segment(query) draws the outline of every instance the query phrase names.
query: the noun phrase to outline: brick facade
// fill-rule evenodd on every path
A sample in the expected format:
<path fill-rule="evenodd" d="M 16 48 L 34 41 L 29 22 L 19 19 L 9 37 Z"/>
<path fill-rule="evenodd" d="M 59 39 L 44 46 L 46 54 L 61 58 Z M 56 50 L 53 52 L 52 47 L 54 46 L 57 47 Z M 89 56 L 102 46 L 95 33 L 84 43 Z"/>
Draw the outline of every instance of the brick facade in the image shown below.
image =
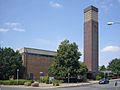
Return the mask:
<path fill-rule="evenodd" d="M 98 10 L 97 8 L 93 6 L 90 6 L 85 9 L 84 10 L 84 63 L 85 63 L 87 67 L 89 72 L 96 73 L 98 72 L 98 54 L 99 56 L 98 51 L 98 46 L 99 48 L 98 43 Z"/>
<path fill-rule="evenodd" d="M 28 79 L 30 78 L 35 79 L 39 79 L 40 77 L 40 72 L 43 72 L 45 76 L 46 75 L 48 74 L 48 69 L 51 64 L 52 64 L 54 57 L 56 54 L 56 52 L 43 50 L 36 49 L 30 48 L 21 48 L 23 49 L 19 50 L 22 55 L 23 65 L 24 65 L 26 69 L 25 68 L 25 73 L 24 77 Z"/>

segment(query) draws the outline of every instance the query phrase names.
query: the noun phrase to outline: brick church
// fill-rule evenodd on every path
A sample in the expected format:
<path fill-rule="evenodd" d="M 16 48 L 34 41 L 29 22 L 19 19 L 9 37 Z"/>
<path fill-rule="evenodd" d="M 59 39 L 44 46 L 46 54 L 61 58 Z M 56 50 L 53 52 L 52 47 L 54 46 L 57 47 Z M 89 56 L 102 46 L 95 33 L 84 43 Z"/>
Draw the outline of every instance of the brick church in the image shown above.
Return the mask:
<path fill-rule="evenodd" d="M 94 77 L 95 77 L 98 72 L 98 60 L 99 54 L 98 47 L 99 49 L 98 41 L 99 43 L 98 38 L 98 8 L 97 8 L 93 6 L 90 6 L 84 9 L 84 62 L 86 65 L 88 69 L 88 75 L 89 77 L 87 78 Z M 58 53 L 54 51 L 43 50 L 30 48 L 23 48 L 19 50 L 22 55 L 23 65 L 24 65 L 26 69 L 25 71 L 24 78 L 29 79 L 27 78 L 34 79 L 38 79 L 40 78 L 40 74 L 43 73 L 41 74 L 46 75 L 48 74 L 48 70 L 49 66 L 53 63 L 53 60 L 54 56 Z"/>

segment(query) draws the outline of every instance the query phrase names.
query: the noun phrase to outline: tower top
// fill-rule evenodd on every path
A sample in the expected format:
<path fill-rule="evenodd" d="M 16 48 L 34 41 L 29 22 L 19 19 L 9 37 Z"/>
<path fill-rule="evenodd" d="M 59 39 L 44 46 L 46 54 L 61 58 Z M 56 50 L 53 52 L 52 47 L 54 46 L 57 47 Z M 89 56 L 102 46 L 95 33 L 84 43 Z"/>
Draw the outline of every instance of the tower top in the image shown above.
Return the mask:
<path fill-rule="evenodd" d="M 98 8 L 97 8 L 94 6 L 91 5 L 89 6 L 88 7 L 84 9 L 84 13 L 85 13 L 90 10 L 94 10 L 94 11 L 98 12 Z"/>

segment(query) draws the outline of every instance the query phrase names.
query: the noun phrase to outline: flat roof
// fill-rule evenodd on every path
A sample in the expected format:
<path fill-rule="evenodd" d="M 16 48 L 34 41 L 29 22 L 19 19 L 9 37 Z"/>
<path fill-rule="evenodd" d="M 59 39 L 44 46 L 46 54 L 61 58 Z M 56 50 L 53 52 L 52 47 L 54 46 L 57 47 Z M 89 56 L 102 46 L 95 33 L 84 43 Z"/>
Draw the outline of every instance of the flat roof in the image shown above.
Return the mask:
<path fill-rule="evenodd" d="M 20 53 L 26 53 L 39 54 L 46 55 L 55 56 L 57 53 L 58 52 L 47 50 L 38 49 L 25 47 L 18 50 Z"/>
<path fill-rule="evenodd" d="M 98 8 L 97 8 L 94 6 L 91 5 L 89 6 L 88 7 L 84 9 L 84 13 L 90 10 L 94 10 L 94 11 L 98 12 Z"/>

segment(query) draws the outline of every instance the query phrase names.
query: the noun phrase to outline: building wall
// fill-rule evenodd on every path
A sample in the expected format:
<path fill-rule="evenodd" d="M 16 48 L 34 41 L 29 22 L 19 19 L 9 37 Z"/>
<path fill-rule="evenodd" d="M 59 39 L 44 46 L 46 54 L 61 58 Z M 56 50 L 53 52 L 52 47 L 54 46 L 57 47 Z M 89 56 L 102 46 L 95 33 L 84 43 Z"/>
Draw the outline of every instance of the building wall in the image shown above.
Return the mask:
<path fill-rule="evenodd" d="M 39 50 L 36 52 L 32 52 L 32 50 L 34 51 L 34 49 L 31 49 L 29 47 L 29 51 L 27 48 L 28 51 L 27 52 L 25 47 L 22 53 L 22 56 L 23 64 L 25 67 L 25 72 L 24 77 L 27 79 L 31 78 L 31 73 L 32 75 L 32 79 L 39 79 L 40 77 L 40 72 L 43 72 L 45 76 L 46 75 L 48 74 L 48 69 L 53 62 L 55 54 L 56 54 L 56 52 L 52 52 L 46 51 L 44 51 L 48 53 L 38 53 L 38 51 L 42 51 L 40 50 Z M 50 53 L 51 53 L 54 55 L 47 54 Z"/>

